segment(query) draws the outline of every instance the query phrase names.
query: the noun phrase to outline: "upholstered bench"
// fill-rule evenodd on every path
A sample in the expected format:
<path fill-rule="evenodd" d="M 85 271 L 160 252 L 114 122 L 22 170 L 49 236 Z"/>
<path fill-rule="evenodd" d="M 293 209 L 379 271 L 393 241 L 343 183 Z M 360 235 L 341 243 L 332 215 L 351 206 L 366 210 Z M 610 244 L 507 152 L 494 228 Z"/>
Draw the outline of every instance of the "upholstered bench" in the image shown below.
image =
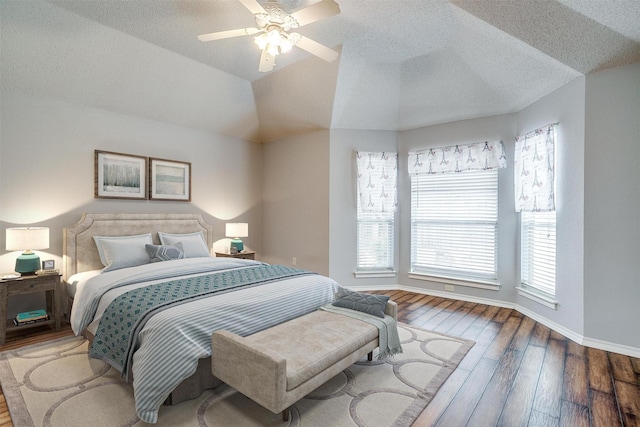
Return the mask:
<path fill-rule="evenodd" d="M 224 330 L 217 331 L 212 334 L 212 371 L 213 375 L 264 407 L 274 413 L 282 412 L 284 421 L 288 420 L 290 406 L 367 354 L 371 360 L 373 350 L 378 346 L 378 328 L 370 323 L 340 314 L 319 310 L 262 331 L 247 337 L 242 337 Z M 396 319 L 397 314 L 397 304 L 388 300 L 384 313 Z"/>

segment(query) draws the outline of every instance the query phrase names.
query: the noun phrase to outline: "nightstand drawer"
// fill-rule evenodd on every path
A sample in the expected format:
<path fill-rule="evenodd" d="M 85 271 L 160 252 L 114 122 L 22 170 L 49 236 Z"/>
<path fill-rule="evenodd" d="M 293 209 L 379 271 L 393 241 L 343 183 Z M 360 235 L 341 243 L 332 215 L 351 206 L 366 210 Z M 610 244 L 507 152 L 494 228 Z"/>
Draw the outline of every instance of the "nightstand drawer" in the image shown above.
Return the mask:
<path fill-rule="evenodd" d="M 35 280 L 8 282 L 8 295 L 16 295 L 34 292 L 51 290 L 55 289 L 57 284 L 58 279 L 57 276 L 54 278 L 40 278 Z"/>
<path fill-rule="evenodd" d="M 235 254 L 222 253 L 216 252 L 216 257 L 227 257 L 243 259 L 247 259 L 254 260 L 255 258 L 255 252 L 253 251 L 245 251 L 247 252 L 242 252 Z"/>

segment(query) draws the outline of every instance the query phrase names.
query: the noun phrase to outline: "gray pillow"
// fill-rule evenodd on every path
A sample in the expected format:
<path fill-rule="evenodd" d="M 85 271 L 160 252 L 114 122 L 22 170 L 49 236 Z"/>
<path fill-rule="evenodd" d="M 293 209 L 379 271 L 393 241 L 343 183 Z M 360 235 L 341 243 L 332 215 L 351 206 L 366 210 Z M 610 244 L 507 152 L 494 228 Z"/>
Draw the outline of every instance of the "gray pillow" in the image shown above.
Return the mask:
<path fill-rule="evenodd" d="M 339 307 L 351 309 L 369 314 L 382 318 L 384 318 L 384 310 L 390 297 L 388 296 L 367 294 L 348 290 L 343 288 L 339 288 L 335 295 L 335 300 L 332 305 Z"/>
<path fill-rule="evenodd" d="M 184 259 L 185 257 L 182 242 L 178 242 L 171 245 L 158 245 L 146 244 L 145 248 L 149 256 L 150 262 L 158 262 L 179 259 Z"/>

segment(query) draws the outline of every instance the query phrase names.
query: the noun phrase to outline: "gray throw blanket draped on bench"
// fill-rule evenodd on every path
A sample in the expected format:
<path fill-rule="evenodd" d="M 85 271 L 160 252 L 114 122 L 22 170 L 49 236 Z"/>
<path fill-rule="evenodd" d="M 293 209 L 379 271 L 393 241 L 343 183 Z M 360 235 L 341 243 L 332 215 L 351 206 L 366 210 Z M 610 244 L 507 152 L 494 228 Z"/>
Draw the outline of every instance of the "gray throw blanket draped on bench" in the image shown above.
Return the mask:
<path fill-rule="evenodd" d="M 394 318 L 385 314 L 384 319 L 365 313 L 345 308 L 333 306 L 332 304 L 327 304 L 318 309 L 344 315 L 369 323 L 377 327 L 379 331 L 379 353 L 376 359 L 382 360 L 403 352 L 398 333 L 397 324 Z"/>

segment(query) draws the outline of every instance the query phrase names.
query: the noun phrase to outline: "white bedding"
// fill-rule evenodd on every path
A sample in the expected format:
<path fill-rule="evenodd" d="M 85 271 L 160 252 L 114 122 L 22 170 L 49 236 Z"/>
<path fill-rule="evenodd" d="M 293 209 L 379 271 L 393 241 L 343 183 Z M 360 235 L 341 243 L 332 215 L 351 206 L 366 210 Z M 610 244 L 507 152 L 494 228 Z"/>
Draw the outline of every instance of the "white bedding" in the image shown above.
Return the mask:
<path fill-rule="evenodd" d="M 70 278 L 66 280 L 67 293 L 71 298 L 75 298 L 75 295 L 78 287 L 82 287 L 88 280 L 102 273 L 102 270 L 92 270 L 72 275 Z"/>
<path fill-rule="evenodd" d="M 326 277 L 318 275 L 307 275 L 216 295 L 169 308 L 154 315 L 146 324 L 139 336 L 132 366 L 134 394 L 137 414 L 145 422 L 156 423 L 161 404 L 176 386 L 195 372 L 199 358 L 211 356 L 210 337 L 214 330 L 225 329 L 240 335 L 248 335 L 310 312 L 331 301 L 338 287 L 337 283 Z M 150 264 L 99 274 L 76 284 L 76 295 L 71 316 L 72 328 L 77 335 L 86 328 L 95 329 L 101 315 L 112 300 L 129 289 L 163 281 L 161 277 L 183 277 L 196 274 L 205 274 L 212 271 L 260 265 L 260 262 L 228 258 L 191 258 Z"/>

